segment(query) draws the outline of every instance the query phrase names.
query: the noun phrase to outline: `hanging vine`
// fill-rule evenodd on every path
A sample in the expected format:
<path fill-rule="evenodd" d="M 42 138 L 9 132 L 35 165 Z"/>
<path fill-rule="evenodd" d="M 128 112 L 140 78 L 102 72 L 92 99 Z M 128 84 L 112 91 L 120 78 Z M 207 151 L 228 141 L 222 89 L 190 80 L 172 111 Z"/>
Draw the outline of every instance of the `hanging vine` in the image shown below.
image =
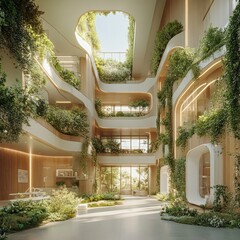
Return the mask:
<path fill-rule="evenodd" d="M 227 48 L 225 59 L 225 77 L 227 88 L 227 99 L 225 109 L 227 109 L 229 113 L 229 117 L 230 125 L 235 137 L 240 140 L 240 97 L 239 99 L 240 93 L 240 60 L 239 62 L 240 56 L 240 2 L 236 7 L 232 17 L 230 19 L 229 25 L 227 30 L 226 43 L 226 50 Z"/>
<path fill-rule="evenodd" d="M 173 174 L 175 170 L 174 149 L 173 130 L 172 123 L 173 119 L 172 112 L 172 104 L 173 86 L 174 82 L 184 77 L 192 63 L 194 58 L 194 52 L 190 49 L 178 49 L 169 57 L 169 66 L 167 72 L 167 76 L 162 89 L 158 94 L 159 100 L 159 106 L 161 110 L 165 110 L 165 117 L 160 123 L 165 126 L 165 131 L 166 137 L 163 139 L 167 139 L 167 143 L 169 151 L 168 155 L 165 159 L 170 168 L 171 174 Z"/>

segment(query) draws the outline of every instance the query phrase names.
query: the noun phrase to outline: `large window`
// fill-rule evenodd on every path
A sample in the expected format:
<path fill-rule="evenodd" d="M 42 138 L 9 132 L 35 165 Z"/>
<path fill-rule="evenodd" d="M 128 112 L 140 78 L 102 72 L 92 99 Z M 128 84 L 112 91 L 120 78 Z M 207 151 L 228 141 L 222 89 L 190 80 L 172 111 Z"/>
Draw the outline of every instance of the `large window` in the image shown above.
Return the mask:
<path fill-rule="evenodd" d="M 140 107 L 134 108 L 127 105 L 105 105 L 102 107 L 102 111 L 107 115 L 111 115 L 111 114 L 115 115 L 120 112 L 123 112 L 125 114 L 129 113 L 130 114 L 136 114 L 140 113 L 144 114 L 148 113 L 149 109 L 149 107 L 147 107 L 143 109 Z"/>
<path fill-rule="evenodd" d="M 137 191 L 139 191 L 143 194 L 148 194 L 149 178 L 149 169 L 147 166 L 125 167 L 113 167 L 107 166 L 109 167 L 101 167 L 101 192 L 112 192 L 124 194 L 136 194 Z"/>
<path fill-rule="evenodd" d="M 182 103 L 180 111 L 180 125 L 182 126 L 186 126 L 190 125 L 190 126 L 195 123 L 199 116 L 203 115 L 205 112 L 209 110 L 210 106 L 210 100 L 212 97 L 213 92 L 216 90 L 215 84 L 212 84 L 217 80 L 214 80 L 207 84 L 205 83 L 201 85 L 187 97 L 183 103 Z"/>
<path fill-rule="evenodd" d="M 147 136 L 104 136 L 100 138 L 105 145 L 109 140 L 113 140 L 120 144 L 120 148 L 122 153 L 147 153 L 149 149 L 149 137 Z"/>

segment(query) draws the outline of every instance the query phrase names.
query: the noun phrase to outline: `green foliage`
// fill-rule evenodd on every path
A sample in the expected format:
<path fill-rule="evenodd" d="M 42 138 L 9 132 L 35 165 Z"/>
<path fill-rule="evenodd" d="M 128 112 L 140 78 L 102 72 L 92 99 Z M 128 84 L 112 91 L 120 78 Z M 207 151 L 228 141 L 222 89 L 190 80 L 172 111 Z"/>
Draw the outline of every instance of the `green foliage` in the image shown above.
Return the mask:
<path fill-rule="evenodd" d="M 223 30 L 216 27 L 214 27 L 210 26 L 204 33 L 203 38 L 201 39 L 197 54 L 199 60 L 200 59 L 204 59 L 213 53 L 217 50 L 224 45 L 225 33 Z"/>
<path fill-rule="evenodd" d="M 185 179 L 185 171 L 186 159 L 184 158 L 180 158 L 182 159 L 176 159 L 175 162 L 175 170 L 173 176 L 173 178 L 174 186 L 177 191 L 178 196 L 182 196 L 180 197 L 184 199 L 185 197 L 185 188 L 186 184 Z"/>
<path fill-rule="evenodd" d="M 76 136 L 86 136 L 88 133 L 88 126 L 89 128 L 88 122 L 88 118 L 86 112 L 82 110 L 78 107 L 73 107 L 73 108 L 69 110 L 58 107 L 57 106 L 49 105 L 45 116 L 46 121 L 49 123 L 56 129 L 61 133 Z"/>
<path fill-rule="evenodd" d="M 162 56 L 169 40 L 179 33 L 183 31 L 183 25 L 176 20 L 174 21 L 169 23 L 160 30 L 157 34 L 155 40 L 154 50 L 152 58 L 151 68 L 152 70 L 152 74 L 156 75 Z"/>
<path fill-rule="evenodd" d="M 93 50 L 100 50 L 100 45 L 96 30 L 96 15 L 100 13 L 97 12 L 95 11 L 89 11 L 80 17 L 78 25 L 78 32 L 81 37 L 87 42 L 88 42 Z"/>
<path fill-rule="evenodd" d="M 12 142 L 18 140 L 19 136 L 22 132 L 22 124 L 28 122 L 28 117 L 31 111 L 31 104 L 27 95 L 23 91 L 20 85 L 15 86 L 13 87 L 9 87 L 5 86 L 6 79 L 6 75 L 1 69 L 1 63 L 0 65 L 0 142 L 5 142 L 3 141 Z"/>
<path fill-rule="evenodd" d="M 71 71 L 67 69 L 65 69 L 61 66 L 60 61 L 56 58 L 58 57 L 52 57 L 51 60 L 52 65 L 53 65 L 60 75 L 63 80 L 77 89 L 80 90 L 80 79 Z"/>
<path fill-rule="evenodd" d="M 194 55 L 194 50 L 189 48 L 184 48 L 186 49 L 177 49 L 169 58 L 169 67 L 167 71 L 167 77 L 169 80 L 170 78 L 172 82 L 184 77 L 188 71 L 193 62 L 195 54 Z"/>
<path fill-rule="evenodd" d="M 121 196 L 110 192 L 110 193 L 94 194 L 85 194 L 80 197 L 82 197 L 82 201 L 80 202 L 84 203 L 95 202 L 103 200 L 113 200 L 111 201 L 121 200 Z"/>
<path fill-rule="evenodd" d="M 235 163 L 234 180 L 234 185 L 235 189 L 234 196 L 234 200 L 236 204 L 237 208 L 238 207 L 240 206 L 240 155 L 238 154 L 236 154 L 235 157 Z"/>
<path fill-rule="evenodd" d="M 149 107 L 150 104 L 148 103 L 150 102 L 144 99 L 138 99 L 140 100 L 136 100 L 130 103 L 130 106 L 134 108 L 139 108 L 141 112 L 145 110 L 145 109 Z"/>
<path fill-rule="evenodd" d="M 100 118 L 104 117 L 105 115 L 103 111 L 102 110 L 102 104 L 101 99 L 97 98 L 96 100 L 95 98 L 95 108 L 97 113 Z"/>
<path fill-rule="evenodd" d="M 176 145 L 182 147 L 180 148 L 185 149 L 187 145 L 188 139 L 192 137 L 194 133 L 194 127 L 190 128 L 186 128 L 186 127 L 181 126 L 179 127 L 178 128 L 178 138 L 176 140 Z"/>
<path fill-rule="evenodd" d="M 105 148 L 101 140 L 101 139 L 94 137 L 96 138 L 92 138 L 92 143 L 95 150 L 97 154 L 99 153 L 103 153 L 105 150 Z"/>
<path fill-rule="evenodd" d="M 124 117 L 124 113 L 122 111 L 118 111 L 116 114 L 116 117 Z"/>
<path fill-rule="evenodd" d="M 107 152 L 110 151 L 108 152 L 115 153 L 120 153 L 120 143 L 116 142 L 118 141 L 112 140 L 108 140 L 106 144 L 105 143 L 105 148 Z"/>
<path fill-rule="evenodd" d="M 27 93 L 31 96 L 36 96 L 44 86 L 46 82 L 46 78 L 43 72 L 38 64 L 34 63 L 29 71 L 30 73 L 29 77 L 26 77 L 25 80 L 25 89 L 26 93 Z"/>
<path fill-rule="evenodd" d="M 128 16 L 129 21 L 128 32 L 128 47 L 126 55 L 126 60 L 125 62 L 128 69 L 130 69 L 130 72 L 132 72 L 133 57 L 134 41 L 135 25 L 135 21 L 133 17 L 129 15 Z M 131 79 L 131 76 L 130 77 Z"/>
<path fill-rule="evenodd" d="M 127 63 L 118 62 L 114 60 L 109 59 L 105 60 L 97 57 L 95 57 L 95 61 L 99 76 L 100 80 L 107 83 L 122 83 L 128 81 L 130 78 L 131 72 L 129 68 L 126 64 Z"/>
<path fill-rule="evenodd" d="M 39 11 L 38 7 L 33 0 L 1 0 L 1 23 L 0 46 L 2 48 L 6 48 L 10 53 L 17 61 L 18 65 L 25 71 L 28 71 L 31 67 L 33 61 L 33 57 L 37 51 L 36 39 L 31 34 L 30 30 L 40 36 L 43 32 L 40 17 L 44 12 Z"/>
<path fill-rule="evenodd" d="M 11 203 L 11 205 L 3 208 L 0 212 L 0 226 L 4 226 L 5 232 L 16 231 L 17 231 L 37 226 L 47 217 L 47 213 L 45 203 L 42 201 L 16 201 L 13 203 Z"/>
<path fill-rule="evenodd" d="M 227 119 L 226 110 L 224 109 L 217 109 L 210 111 L 199 117 L 195 125 L 194 129 L 195 133 L 199 136 L 209 135 L 211 137 L 211 141 L 214 142 L 216 142 L 217 141 L 219 136 L 223 133 Z"/>
<path fill-rule="evenodd" d="M 222 210 L 228 206 L 229 202 L 229 195 L 227 190 L 227 186 L 220 185 L 216 185 L 210 188 L 214 189 L 214 193 L 213 210 L 217 212 L 218 212 Z"/>
<path fill-rule="evenodd" d="M 161 215 L 166 214 L 177 217 L 184 216 L 190 216 L 194 217 L 197 216 L 197 210 L 195 209 L 190 209 L 187 205 L 182 199 L 183 198 L 176 198 L 173 203 L 166 205 L 166 208 L 161 210 Z"/>
<path fill-rule="evenodd" d="M 240 83 L 239 79 L 240 67 L 240 39 L 239 35 L 240 21 L 240 4 L 238 3 L 230 20 L 227 30 L 226 43 L 226 47 L 227 51 L 226 52 L 224 66 L 225 64 L 225 76 L 224 78 L 226 82 L 227 88 L 227 96 L 225 108 L 229 113 L 229 119 L 230 125 L 235 137 L 240 140 L 240 98 L 239 100 L 240 92 Z"/>
<path fill-rule="evenodd" d="M 47 205 L 47 209 L 49 216 L 48 215 L 48 220 L 53 221 L 57 221 L 66 220 L 75 216 L 76 214 L 76 208 L 79 202 L 78 198 L 76 197 L 75 193 L 71 192 L 65 187 L 54 190 L 53 190 L 51 198 L 48 203 Z"/>

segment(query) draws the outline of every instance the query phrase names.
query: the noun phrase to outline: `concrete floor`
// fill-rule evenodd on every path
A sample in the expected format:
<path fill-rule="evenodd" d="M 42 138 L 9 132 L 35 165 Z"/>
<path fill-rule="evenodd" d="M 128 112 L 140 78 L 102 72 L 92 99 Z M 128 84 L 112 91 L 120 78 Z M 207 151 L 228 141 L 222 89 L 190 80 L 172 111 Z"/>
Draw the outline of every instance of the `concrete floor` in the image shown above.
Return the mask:
<path fill-rule="evenodd" d="M 124 204 L 119 206 L 90 209 L 89 208 L 87 213 L 83 213 L 75 218 L 64 222 L 52 223 L 37 228 L 24 231 L 9 235 L 7 240 L 93 240 L 131 240 L 129 239 L 138 240 L 227 240 L 235 240 L 240 239 L 240 229 L 219 229 L 215 228 L 195 226 L 179 224 L 172 222 L 161 220 L 159 215 L 160 203 L 154 199 L 145 197 L 129 197 L 124 200 Z"/>

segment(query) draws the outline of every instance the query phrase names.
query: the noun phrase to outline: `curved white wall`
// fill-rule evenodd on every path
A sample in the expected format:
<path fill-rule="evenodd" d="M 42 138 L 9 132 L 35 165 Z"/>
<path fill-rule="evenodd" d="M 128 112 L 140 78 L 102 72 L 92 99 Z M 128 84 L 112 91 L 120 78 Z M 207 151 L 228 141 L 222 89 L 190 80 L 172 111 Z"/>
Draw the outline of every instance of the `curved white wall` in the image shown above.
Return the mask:
<path fill-rule="evenodd" d="M 49 78 L 53 83 L 56 87 L 58 89 L 61 91 L 67 92 L 68 93 L 75 97 L 77 99 L 79 99 L 79 102 L 82 102 L 91 114 L 92 116 L 93 114 L 93 103 L 84 95 L 75 88 L 64 81 L 61 78 L 56 72 L 53 67 L 49 64 L 49 62 L 45 59 L 41 65 L 47 74 Z"/>
<path fill-rule="evenodd" d="M 63 151 L 76 152 L 80 152 L 82 148 L 82 144 L 81 142 L 77 142 L 64 140 L 58 137 L 50 131 L 33 119 L 29 119 L 29 126 L 27 125 L 23 125 L 23 130 L 27 132 L 41 141 L 48 145 L 61 150 Z"/>
<path fill-rule="evenodd" d="M 193 70 L 190 70 L 183 79 L 176 90 L 173 94 L 173 104 L 174 106 L 178 99 L 187 87 L 189 84 L 194 78 L 192 71 Z M 226 49 L 224 45 L 223 47 L 215 52 L 209 57 L 200 62 L 199 67 L 201 71 L 208 67 L 209 66 L 211 66 L 214 61 L 218 59 L 219 59 L 225 55 L 226 51 Z"/>
<path fill-rule="evenodd" d="M 152 128 L 156 128 L 156 116 L 152 116 L 145 118 L 139 118 L 133 117 L 135 118 L 129 117 L 122 117 L 116 118 L 118 117 L 110 118 L 106 118 L 102 119 L 97 116 L 97 113 L 96 116 L 96 120 L 99 126 L 103 128 L 113 128 L 117 129 L 122 128 L 141 129 Z"/>
<path fill-rule="evenodd" d="M 166 165 L 162 167 L 161 166 L 160 173 L 160 193 L 163 194 L 168 194 L 169 192 L 170 187 L 169 178 L 169 167 L 170 166 Z"/>
<path fill-rule="evenodd" d="M 200 172 L 199 174 L 200 166 L 200 162 L 201 156 L 205 153 L 209 152 L 210 156 L 210 187 L 217 185 L 223 185 L 223 161 L 221 153 L 221 146 L 216 146 L 210 143 L 208 144 L 203 144 L 189 151 L 186 158 L 186 197 L 189 202 L 196 205 L 204 205 L 207 203 L 207 199 L 200 196 L 199 190 L 200 186 Z M 213 202 L 214 190 L 210 188 L 210 196 L 207 196 L 209 202 Z"/>

